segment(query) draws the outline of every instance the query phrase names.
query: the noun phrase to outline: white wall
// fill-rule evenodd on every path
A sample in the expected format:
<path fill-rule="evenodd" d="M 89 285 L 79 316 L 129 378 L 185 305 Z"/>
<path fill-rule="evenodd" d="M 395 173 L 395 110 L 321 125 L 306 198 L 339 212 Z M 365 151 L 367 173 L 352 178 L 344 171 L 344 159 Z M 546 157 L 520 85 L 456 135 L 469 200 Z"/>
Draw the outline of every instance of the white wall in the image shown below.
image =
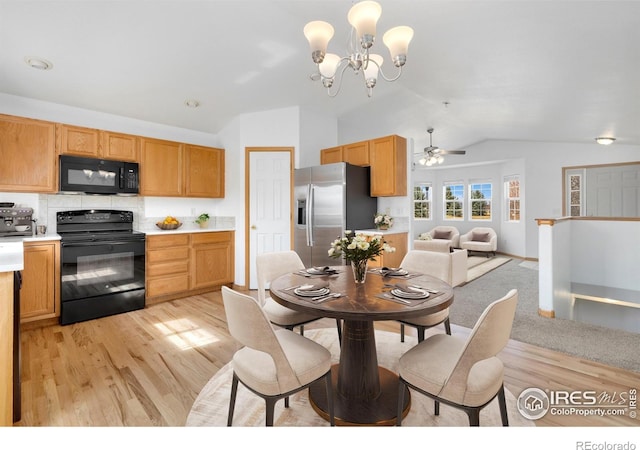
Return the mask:
<path fill-rule="evenodd" d="M 296 168 L 316 166 L 320 164 L 320 149 L 337 146 L 337 119 L 306 108 L 300 108 L 300 150 L 296 155 Z"/>

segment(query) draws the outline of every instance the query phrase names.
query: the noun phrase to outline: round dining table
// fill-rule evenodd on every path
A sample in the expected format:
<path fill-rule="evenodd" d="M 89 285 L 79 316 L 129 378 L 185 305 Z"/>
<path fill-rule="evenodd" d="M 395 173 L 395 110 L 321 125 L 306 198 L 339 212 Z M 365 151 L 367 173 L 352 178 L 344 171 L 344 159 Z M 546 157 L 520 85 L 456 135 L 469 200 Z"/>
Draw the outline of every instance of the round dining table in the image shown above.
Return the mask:
<path fill-rule="evenodd" d="M 348 266 L 332 266 L 338 272 L 331 275 L 311 277 L 302 272 L 288 273 L 273 280 L 270 285 L 270 295 L 277 302 L 291 309 L 324 317 L 341 319 L 343 324 L 339 362 L 331 367 L 334 397 L 334 412 L 337 425 L 395 425 L 398 407 L 398 377 L 396 373 L 378 365 L 374 321 L 402 320 L 434 313 L 449 307 L 453 300 L 453 288 L 442 280 L 428 275 L 409 274 L 406 278 L 384 276 L 379 272 L 368 272 L 364 284 L 355 284 L 352 269 Z M 315 284 L 327 282 L 331 292 L 342 295 L 322 301 L 296 295 L 295 288 L 305 284 Z M 425 300 L 405 300 L 397 298 L 390 293 L 395 282 L 427 289 L 430 296 Z M 309 396 L 312 407 L 322 417 L 328 420 L 328 405 L 325 388 L 319 382 L 309 388 Z M 410 396 L 408 390 L 404 394 L 403 417 L 410 411 Z"/>

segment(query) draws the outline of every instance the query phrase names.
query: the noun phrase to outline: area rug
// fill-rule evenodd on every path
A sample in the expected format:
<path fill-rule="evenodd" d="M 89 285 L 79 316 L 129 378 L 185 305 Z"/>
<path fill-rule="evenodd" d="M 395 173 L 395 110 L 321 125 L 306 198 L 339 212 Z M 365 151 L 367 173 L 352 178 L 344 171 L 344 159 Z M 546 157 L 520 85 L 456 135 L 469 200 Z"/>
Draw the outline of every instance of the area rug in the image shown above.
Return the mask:
<path fill-rule="evenodd" d="M 486 256 L 469 256 L 467 259 L 467 283 L 472 281 L 506 263 L 510 261 L 511 258 L 499 256 L 495 256 L 487 258 Z"/>
<path fill-rule="evenodd" d="M 186 426 L 226 426 L 232 375 L 231 365 L 227 364 L 216 373 L 199 393 L 186 420 Z M 411 410 L 403 421 L 403 426 L 430 426 L 435 427 L 468 426 L 468 417 L 464 412 L 446 405 L 441 405 L 439 417 L 433 414 L 434 407 L 433 400 L 411 391 Z M 274 426 L 306 427 L 328 426 L 328 422 L 318 416 L 309 403 L 306 389 L 290 397 L 290 407 L 285 410 L 283 400 L 276 403 Z M 265 402 L 239 383 L 233 422 L 233 426 L 265 426 Z M 378 364 L 395 372 L 399 356 L 418 343 L 415 337 L 408 337 L 402 344 L 398 334 L 376 330 Z M 305 331 L 305 336 L 315 340 L 329 349 L 335 362 L 339 360 L 339 349 L 336 330 L 331 328 Z M 514 395 L 506 389 L 507 408 L 510 426 L 535 426 L 533 422 L 526 419 L 518 412 Z M 481 411 L 480 426 L 501 426 L 498 402 L 495 400 Z"/>

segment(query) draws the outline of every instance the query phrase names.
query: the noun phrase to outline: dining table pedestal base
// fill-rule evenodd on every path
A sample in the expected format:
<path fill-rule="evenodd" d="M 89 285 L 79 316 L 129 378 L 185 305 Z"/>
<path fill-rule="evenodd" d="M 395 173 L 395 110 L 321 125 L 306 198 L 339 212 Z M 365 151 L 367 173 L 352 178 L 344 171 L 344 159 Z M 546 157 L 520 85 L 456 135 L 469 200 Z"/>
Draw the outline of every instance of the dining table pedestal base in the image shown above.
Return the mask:
<path fill-rule="evenodd" d="M 380 387 L 380 393 L 376 398 L 361 402 L 353 399 L 348 399 L 338 393 L 338 380 L 339 364 L 332 366 L 332 384 L 334 395 L 334 413 L 336 425 L 351 426 L 392 426 L 396 424 L 398 401 L 398 375 L 384 367 L 378 367 Z M 310 402 L 314 410 L 327 421 L 329 420 L 325 383 L 319 382 L 310 386 L 309 391 Z M 403 411 L 403 419 L 407 415 L 410 409 L 410 391 L 405 387 Z"/>

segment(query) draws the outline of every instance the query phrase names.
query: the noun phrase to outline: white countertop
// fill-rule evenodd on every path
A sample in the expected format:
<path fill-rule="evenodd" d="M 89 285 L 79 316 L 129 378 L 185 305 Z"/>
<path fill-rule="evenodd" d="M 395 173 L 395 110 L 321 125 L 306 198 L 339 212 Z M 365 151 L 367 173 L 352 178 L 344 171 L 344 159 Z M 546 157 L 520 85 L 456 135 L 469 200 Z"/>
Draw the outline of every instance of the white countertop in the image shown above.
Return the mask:
<path fill-rule="evenodd" d="M 0 241 L 0 272 L 9 272 L 24 270 L 24 258 L 23 243 L 21 238 L 7 238 L 7 239 Z"/>
<path fill-rule="evenodd" d="M 374 229 L 356 230 L 357 233 L 361 233 L 369 235 L 385 235 L 403 233 L 408 233 L 408 230 L 401 227 L 396 228 L 392 227 L 392 228 L 386 230 Z"/>
<path fill-rule="evenodd" d="M 235 228 L 231 227 L 211 227 L 203 229 L 197 226 L 193 226 L 185 224 L 179 228 L 174 230 L 163 230 L 156 227 L 152 228 L 143 229 L 137 230 L 146 234 L 147 235 L 163 235 L 170 234 L 193 233 L 213 232 L 230 231 L 235 231 Z"/>

